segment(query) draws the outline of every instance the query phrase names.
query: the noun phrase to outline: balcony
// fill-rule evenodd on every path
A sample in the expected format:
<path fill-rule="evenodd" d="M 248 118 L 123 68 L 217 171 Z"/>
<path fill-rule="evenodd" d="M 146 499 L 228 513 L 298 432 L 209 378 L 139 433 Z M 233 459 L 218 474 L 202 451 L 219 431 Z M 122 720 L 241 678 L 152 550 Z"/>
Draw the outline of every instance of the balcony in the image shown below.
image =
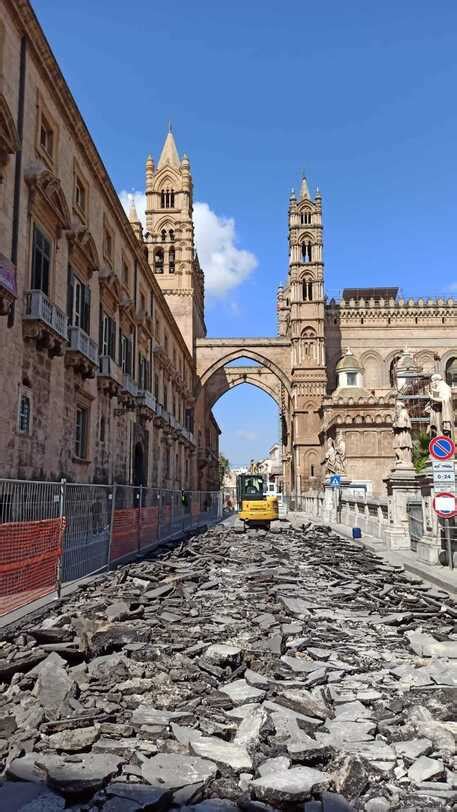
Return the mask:
<path fill-rule="evenodd" d="M 68 332 L 66 315 L 56 305 L 52 304 L 44 293 L 39 290 L 32 290 L 25 293 L 24 328 L 25 338 L 34 340 L 39 350 L 47 350 L 50 356 L 62 355 L 67 341 Z"/>
<path fill-rule="evenodd" d="M 68 330 L 68 334 L 70 345 L 66 350 L 65 359 L 66 365 L 74 368 L 81 374 L 83 378 L 94 378 L 98 360 L 98 348 L 97 343 L 90 338 L 85 331 L 79 327 L 71 326 Z"/>
<path fill-rule="evenodd" d="M 137 407 L 140 415 L 144 417 L 147 420 L 153 419 L 157 414 L 157 404 L 154 396 L 147 390 L 139 389 L 137 395 Z"/>
<path fill-rule="evenodd" d="M 122 411 L 131 411 L 135 409 L 137 405 L 137 401 L 138 389 L 137 385 L 132 378 L 130 374 L 126 373 L 123 373 L 121 386 L 118 395 L 118 401 L 121 407 Z"/>
<path fill-rule="evenodd" d="M 122 372 L 120 368 L 112 358 L 108 355 L 101 355 L 99 358 L 98 383 L 98 388 L 110 397 L 116 396 L 120 390 L 122 382 Z"/>

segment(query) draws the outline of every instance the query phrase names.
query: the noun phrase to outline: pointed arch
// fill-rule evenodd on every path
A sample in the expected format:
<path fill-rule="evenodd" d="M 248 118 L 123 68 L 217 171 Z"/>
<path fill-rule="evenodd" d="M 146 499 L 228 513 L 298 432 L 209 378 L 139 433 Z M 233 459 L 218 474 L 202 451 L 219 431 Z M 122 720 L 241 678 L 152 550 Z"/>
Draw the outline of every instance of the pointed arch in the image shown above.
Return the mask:
<path fill-rule="evenodd" d="M 219 358 L 215 361 L 205 370 L 201 376 L 201 385 L 204 386 L 208 381 L 212 374 L 222 367 L 233 361 L 243 358 L 248 358 L 255 361 L 271 370 L 281 382 L 290 396 L 291 394 L 290 382 L 284 371 L 274 362 L 268 357 L 259 352 L 248 347 L 243 346 L 234 350 Z"/>

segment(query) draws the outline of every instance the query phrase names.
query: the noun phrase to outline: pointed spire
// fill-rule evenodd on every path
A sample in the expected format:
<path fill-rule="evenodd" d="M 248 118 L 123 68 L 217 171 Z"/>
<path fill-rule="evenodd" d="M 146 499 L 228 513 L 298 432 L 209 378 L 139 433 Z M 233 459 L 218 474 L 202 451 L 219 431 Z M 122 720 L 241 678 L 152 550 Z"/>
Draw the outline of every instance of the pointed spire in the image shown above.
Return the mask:
<path fill-rule="evenodd" d="M 169 128 L 159 160 L 157 167 L 159 170 L 168 165 L 178 170 L 180 166 L 180 161 L 174 137 L 171 128 L 171 121 L 169 124 Z"/>
<path fill-rule="evenodd" d="M 308 199 L 310 198 L 309 190 L 306 175 L 303 173 L 301 184 L 301 188 L 300 197 L 301 200 Z"/>
<path fill-rule="evenodd" d="M 139 222 L 139 218 L 137 212 L 134 198 L 134 194 L 129 194 L 128 197 L 129 201 L 129 205 L 128 218 L 131 224 L 135 224 Z"/>
<path fill-rule="evenodd" d="M 296 199 L 295 191 L 294 187 L 292 187 L 290 193 L 290 199 L 291 201 L 295 201 Z"/>

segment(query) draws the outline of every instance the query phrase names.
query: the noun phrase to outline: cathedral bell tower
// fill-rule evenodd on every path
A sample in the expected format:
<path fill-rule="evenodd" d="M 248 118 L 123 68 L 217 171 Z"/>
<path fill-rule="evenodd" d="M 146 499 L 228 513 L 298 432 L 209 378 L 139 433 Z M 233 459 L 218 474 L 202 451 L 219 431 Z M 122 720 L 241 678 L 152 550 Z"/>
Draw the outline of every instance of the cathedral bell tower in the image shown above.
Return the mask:
<path fill-rule="evenodd" d="M 319 410 L 326 393 L 327 378 L 325 360 L 324 330 L 325 320 L 323 246 L 322 233 L 322 199 L 319 191 L 311 198 L 306 177 L 302 177 L 299 200 L 292 191 L 289 203 L 289 266 L 287 287 L 280 293 L 279 309 L 280 315 L 280 330 L 291 338 L 291 359 L 294 414 L 294 455 L 295 489 L 302 491 L 321 476 L 321 454 L 319 433 L 321 424 Z"/>
<path fill-rule="evenodd" d="M 204 278 L 195 249 L 193 219 L 193 186 L 189 158 L 185 155 L 180 159 L 170 125 L 157 166 L 149 155 L 146 162 L 146 230 L 144 238 L 148 253 L 148 261 L 161 287 L 171 311 L 180 328 L 190 352 L 194 355 L 194 339 L 206 336 L 204 317 Z"/>

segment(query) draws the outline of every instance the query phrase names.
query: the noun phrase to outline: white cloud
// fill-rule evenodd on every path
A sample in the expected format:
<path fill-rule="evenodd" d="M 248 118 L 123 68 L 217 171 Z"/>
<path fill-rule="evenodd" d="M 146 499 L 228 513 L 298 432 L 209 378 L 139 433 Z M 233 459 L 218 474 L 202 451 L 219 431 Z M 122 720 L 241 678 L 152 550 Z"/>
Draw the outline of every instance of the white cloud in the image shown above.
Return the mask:
<path fill-rule="evenodd" d="M 233 218 L 220 217 L 204 202 L 195 202 L 194 207 L 194 221 L 196 246 L 201 266 L 205 274 L 205 289 L 210 297 L 222 297 L 238 286 L 254 271 L 258 264 L 257 258 L 252 252 L 237 247 L 235 222 Z M 119 194 L 124 209 L 128 212 L 131 197 L 133 198 L 140 221 L 145 225 L 145 208 L 146 202 L 144 192 L 122 190 Z"/>

